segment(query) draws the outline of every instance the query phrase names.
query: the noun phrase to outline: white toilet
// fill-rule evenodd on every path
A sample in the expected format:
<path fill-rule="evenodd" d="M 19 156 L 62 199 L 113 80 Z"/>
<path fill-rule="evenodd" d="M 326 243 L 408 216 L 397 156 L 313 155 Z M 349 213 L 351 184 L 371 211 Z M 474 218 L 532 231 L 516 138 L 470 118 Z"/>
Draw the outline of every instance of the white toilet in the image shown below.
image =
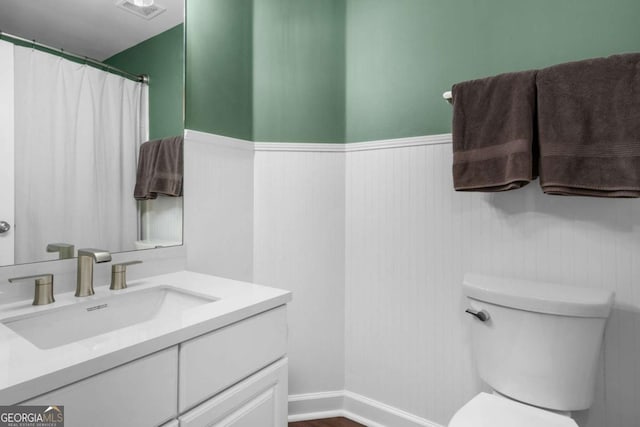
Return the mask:
<path fill-rule="evenodd" d="M 570 415 L 570 411 L 589 409 L 593 400 L 595 381 L 605 324 L 611 308 L 613 296 L 609 291 L 536 282 L 506 279 L 474 274 L 466 274 L 462 288 L 468 298 L 473 352 L 480 377 L 494 390 L 494 394 L 480 393 L 458 410 L 447 427 L 578 427 Z"/>

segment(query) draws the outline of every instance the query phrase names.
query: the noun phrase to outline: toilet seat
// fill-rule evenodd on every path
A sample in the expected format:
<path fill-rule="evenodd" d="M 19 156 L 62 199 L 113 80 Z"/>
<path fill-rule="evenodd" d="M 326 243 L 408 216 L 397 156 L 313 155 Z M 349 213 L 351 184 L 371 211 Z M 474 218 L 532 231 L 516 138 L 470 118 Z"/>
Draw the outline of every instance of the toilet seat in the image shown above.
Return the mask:
<path fill-rule="evenodd" d="M 507 398 L 485 393 L 480 393 L 458 410 L 449 423 L 447 427 L 574 427 L 578 427 L 575 421 L 569 417 L 513 401 Z"/>

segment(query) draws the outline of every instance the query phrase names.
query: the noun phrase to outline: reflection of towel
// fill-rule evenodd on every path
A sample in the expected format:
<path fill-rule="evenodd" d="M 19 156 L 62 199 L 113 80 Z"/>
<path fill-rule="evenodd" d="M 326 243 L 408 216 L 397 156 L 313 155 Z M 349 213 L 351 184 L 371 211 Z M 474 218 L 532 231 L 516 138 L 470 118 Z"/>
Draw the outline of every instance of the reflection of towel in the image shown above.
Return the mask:
<path fill-rule="evenodd" d="M 136 200 L 156 199 L 158 194 L 162 194 L 170 196 L 182 196 L 183 170 L 183 136 L 175 136 L 146 142 L 141 145 L 140 150 L 134 195 Z"/>
<path fill-rule="evenodd" d="M 534 164 L 533 147 L 535 136 L 535 70 L 500 75 L 456 84 L 452 87 L 453 97 L 453 149 L 454 153 L 453 170 L 454 188 L 459 191 L 503 191 L 519 188 L 529 183 L 536 175 Z"/>
<path fill-rule="evenodd" d="M 540 137 L 540 179 L 544 192 L 550 194 L 597 196 L 602 197 L 640 197 L 640 54 L 626 54 L 556 65 L 539 71 L 537 80 L 539 133 Z"/>

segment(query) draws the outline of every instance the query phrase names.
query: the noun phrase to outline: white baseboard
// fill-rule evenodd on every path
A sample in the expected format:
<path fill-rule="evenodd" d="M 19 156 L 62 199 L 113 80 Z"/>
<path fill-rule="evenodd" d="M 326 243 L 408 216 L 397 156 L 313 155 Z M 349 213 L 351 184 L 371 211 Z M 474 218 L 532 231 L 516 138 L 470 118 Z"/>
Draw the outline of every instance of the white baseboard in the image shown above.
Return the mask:
<path fill-rule="evenodd" d="M 344 416 L 341 411 L 344 406 L 344 391 L 335 391 L 314 393 L 294 395 L 290 395 L 288 401 L 289 422 Z"/>
<path fill-rule="evenodd" d="M 358 394 L 344 390 L 344 408 L 346 412 L 355 416 L 353 420 L 364 424 L 370 427 L 444 427 L 436 423 L 383 403 Z"/>
<path fill-rule="evenodd" d="M 295 395 L 289 396 L 289 422 L 302 421 L 335 417 L 345 417 L 370 427 L 443 427 L 441 425 L 380 402 L 346 390 Z"/>

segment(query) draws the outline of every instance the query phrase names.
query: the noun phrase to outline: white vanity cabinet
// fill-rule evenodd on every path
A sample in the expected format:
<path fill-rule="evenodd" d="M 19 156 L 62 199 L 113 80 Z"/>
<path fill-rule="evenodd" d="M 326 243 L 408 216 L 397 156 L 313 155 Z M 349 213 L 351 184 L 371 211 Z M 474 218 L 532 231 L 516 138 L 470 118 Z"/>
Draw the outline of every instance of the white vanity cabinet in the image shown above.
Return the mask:
<path fill-rule="evenodd" d="M 287 337 L 286 310 L 284 306 L 269 311 L 181 344 L 179 352 L 179 412 L 182 413 L 277 360 L 286 354 Z"/>
<path fill-rule="evenodd" d="M 21 404 L 64 405 L 66 427 L 159 426 L 182 427 L 209 426 L 248 427 L 284 427 L 287 423 L 287 361 L 286 354 L 287 336 L 286 309 L 283 305 L 185 341 L 165 349 L 23 402 Z"/>
<path fill-rule="evenodd" d="M 225 391 L 201 404 L 179 417 L 180 427 L 283 427 L 287 425 L 287 397 L 288 393 L 287 380 L 287 359 L 283 358 Z"/>
<path fill-rule="evenodd" d="M 176 416 L 178 384 L 177 377 L 178 348 L 175 346 L 53 391 L 22 403 L 20 405 L 64 405 L 65 427 L 82 427 L 87 426 L 98 427 L 159 425 Z"/>

